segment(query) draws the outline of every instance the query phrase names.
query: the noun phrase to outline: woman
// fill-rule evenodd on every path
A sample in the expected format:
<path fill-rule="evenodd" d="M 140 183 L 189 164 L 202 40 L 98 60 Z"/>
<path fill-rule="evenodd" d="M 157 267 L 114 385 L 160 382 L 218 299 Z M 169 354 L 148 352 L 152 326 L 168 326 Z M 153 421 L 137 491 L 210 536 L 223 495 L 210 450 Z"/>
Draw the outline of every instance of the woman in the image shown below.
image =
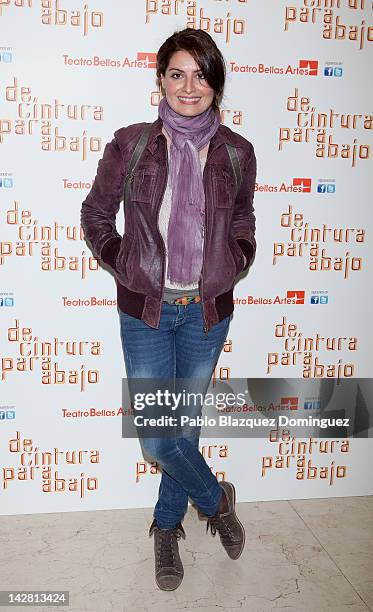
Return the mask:
<path fill-rule="evenodd" d="M 256 250 L 253 198 L 256 173 L 256 162 L 252 144 L 220 123 L 219 106 L 222 97 L 225 79 L 224 59 L 212 38 L 205 31 L 188 28 L 174 34 L 163 43 L 157 54 L 157 76 L 165 97 L 159 103 L 159 118 L 152 124 L 138 162 L 130 177 L 125 206 L 125 230 L 123 238 L 117 232 L 115 222 L 131 158 L 144 130 L 144 123 L 121 128 L 105 149 L 92 190 L 82 206 L 81 219 L 85 235 L 95 256 L 112 267 L 115 272 L 122 344 L 128 379 L 167 379 L 192 391 L 206 391 L 226 338 L 233 310 L 233 287 L 236 277 L 250 266 Z M 154 536 L 156 582 L 162 590 L 175 590 L 183 579 L 183 568 L 178 549 L 178 539 L 186 535 L 181 524 L 190 497 L 213 535 L 218 531 L 222 543 L 230 558 L 237 559 L 243 550 L 245 538 L 244 530 L 235 513 L 235 490 L 231 483 L 217 481 L 198 449 L 199 431 L 185 427 L 174 436 L 142 437 L 143 450 L 160 464 L 162 476 L 150 534 Z M 202 405 L 193 408 L 200 415 Z"/>

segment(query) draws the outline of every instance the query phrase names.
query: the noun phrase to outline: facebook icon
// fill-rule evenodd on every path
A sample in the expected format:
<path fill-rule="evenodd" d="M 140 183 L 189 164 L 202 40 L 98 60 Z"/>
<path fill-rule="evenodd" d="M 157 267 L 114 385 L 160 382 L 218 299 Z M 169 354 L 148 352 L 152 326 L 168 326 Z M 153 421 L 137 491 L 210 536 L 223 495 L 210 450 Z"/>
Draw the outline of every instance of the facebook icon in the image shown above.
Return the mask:
<path fill-rule="evenodd" d="M 315 295 L 314 295 L 312 296 L 311 297 L 311 304 L 318 304 L 319 302 L 319 296 Z"/>
<path fill-rule="evenodd" d="M 326 193 L 326 184 L 321 183 L 319 184 L 318 184 L 317 188 L 317 192 L 320 193 Z"/>
<path fill-rule="evenodd" d="M 324 70 L 324 76 L 333 76 L 333 68 L 331 67 L 325 67 Z"/>

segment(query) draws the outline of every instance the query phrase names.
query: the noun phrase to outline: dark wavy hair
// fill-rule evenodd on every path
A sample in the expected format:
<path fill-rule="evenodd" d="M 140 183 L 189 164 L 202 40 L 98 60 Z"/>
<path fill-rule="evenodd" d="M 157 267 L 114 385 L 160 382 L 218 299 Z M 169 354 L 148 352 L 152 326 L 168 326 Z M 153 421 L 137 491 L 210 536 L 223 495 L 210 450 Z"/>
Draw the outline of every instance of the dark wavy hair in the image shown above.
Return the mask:
<path fill-rule="evenodd" d="M 160 75 L 164 76 L 170 61 L 172 55 L 179 50 L 187 51 L 194 59 L 201 70 L 206 80 L 215 93 L 212 105 L 215 111 L 219 112 L 219 105 L 222 99 L 226 75 L 226 67 L 223 55 L 210 35 L 201 29 L 186 28 L 182 30 L 174 32 L 161 46 L 157 54 L 157 65 L 156 72 L 158 85 L 160 86 Z"/>

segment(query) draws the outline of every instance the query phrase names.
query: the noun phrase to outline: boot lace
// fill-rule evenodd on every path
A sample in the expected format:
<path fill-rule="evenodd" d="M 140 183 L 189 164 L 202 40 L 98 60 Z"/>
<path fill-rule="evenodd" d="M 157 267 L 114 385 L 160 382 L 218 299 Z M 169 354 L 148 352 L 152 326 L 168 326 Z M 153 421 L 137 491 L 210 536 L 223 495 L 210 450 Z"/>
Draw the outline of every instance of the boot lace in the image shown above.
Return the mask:
<path fill-rule="evenodd" d="M 215 536 L 216 532 L 218 531 L 223 541 L 229 541 L 234 539 L 234 533 L 230 527 L 229 522 L 223 517 L 209 517 L 207 521 L 206 530 L 206 534 L 210 528 L 210 530 L 212 535 Z"/>
<path fill-rule="evenodd" d="M 185 537 L 185 533 L 181 524 L 175 528 L 169 529 L 159 529 L 158 532 L 160 540 L 159 539 L 158 556 L 158 564 L 162 567 L 173 567 L 175 560 L 174 549 L 175 541 L 179 540 L 181 537 Z"/>

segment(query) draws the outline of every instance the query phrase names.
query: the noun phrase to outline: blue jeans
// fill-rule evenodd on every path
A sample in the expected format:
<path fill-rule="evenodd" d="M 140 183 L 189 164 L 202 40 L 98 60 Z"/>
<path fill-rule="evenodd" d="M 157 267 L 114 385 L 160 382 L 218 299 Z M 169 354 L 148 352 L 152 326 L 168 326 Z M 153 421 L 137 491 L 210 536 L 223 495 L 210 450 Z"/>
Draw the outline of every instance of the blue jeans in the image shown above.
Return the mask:
<path fill-rule="evenodd" d="M 211 328 L 206 336 L 204 332 L 201 302 L 184 305 L 173 305 L 163 302 L 162 306 L 159 329 L 152 328 L 142 321 L 123 312 L 118 307 L 122 345 L 127 374 L 127 378 L 191 379 L 190 389 L 196 391 L 192 381 L 198 379 L 198 391 L 205 394 L 215 367 L 227 336 L 231 316 L 227 317 Z M 183 520 L 188 504 L 189 496 L 205 515 L 212 516 L 217 511 L 222 493 L 221 487 L 198 449 L 199 435 L 183 428 L 177 436 L 158 438 L 141 438 L 143 450 L 159 463 L 162 469 L 158 500 L 154 510 L 154 517 L 161 529 L 174 528 L 178 522 Z"/>

